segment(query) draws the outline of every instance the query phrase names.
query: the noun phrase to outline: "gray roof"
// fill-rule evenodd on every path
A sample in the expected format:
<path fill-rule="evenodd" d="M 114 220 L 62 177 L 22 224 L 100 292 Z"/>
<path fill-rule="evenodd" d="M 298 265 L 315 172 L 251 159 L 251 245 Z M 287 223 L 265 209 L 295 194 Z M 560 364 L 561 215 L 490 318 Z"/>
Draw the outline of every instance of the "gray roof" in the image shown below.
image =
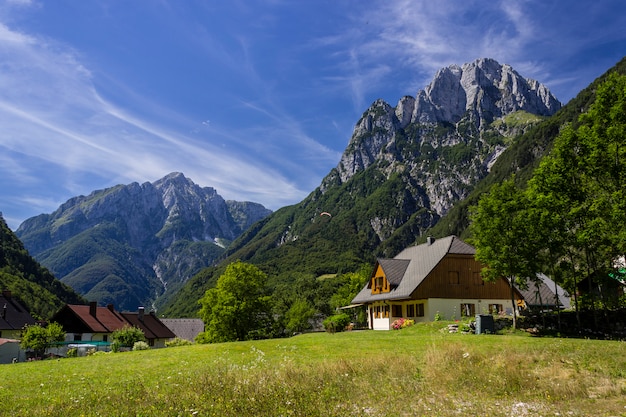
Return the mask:
<path fill-rule="evenodd" d="M 381 267 L 385 273 L 387 279 L 392 287 L 397 287 L 400 283 L 403 277 L 410 262 L 410 260 L 398 259 L 379 259 L 378 263 Z"/>
<path fill-rule="evenodd" d="M 408 299 L 418 286 L 447 254 L 454 254 L 475 255 L 475 249 L 455 236 L 450 236 L 407 248 L 402 251 L 392 259 L 379 259 L 378 263 L 385 273 L 391 285 L 390 293 L 372 294 L 369 282 L 357 295 L 352 301 L 352 305 L 380 300 L 401 299 Z"/>
<path fill-rule="evenodd" d="M 32 325 L 36 323 L 35 319 L 32 317 L 28 311 L 16 298 L 12 296 L 10 291 L 4 291 L 0 296 L 0 330 L 21 330 L 26 325 Z"/>
<path fill-rule="evenodd" d="M 538 281 L 529 281 L 527 290 L 517 288 L 523 296 L 525 301 L 528 306 L 535 306 L 552 307 L 556 305 L 555 294 L 555 283 L 550 278 L 543 274 L 537 274 Z M 570 308 L 570 298 L 566 291 L 560 286 L 556 285 L 556 293 L 557 293 L 560 306 L 564 308 Z"/>
<path fill-rule="evenodd" d="M 161 318 L 161 322 L 166 326 L 179 338 L 188 340 L 193 342 L 195 338 L 200 332 L 204 331 L 204 323 L 201 319 L 197 318 L 183 318 L 175 319 Z"/>

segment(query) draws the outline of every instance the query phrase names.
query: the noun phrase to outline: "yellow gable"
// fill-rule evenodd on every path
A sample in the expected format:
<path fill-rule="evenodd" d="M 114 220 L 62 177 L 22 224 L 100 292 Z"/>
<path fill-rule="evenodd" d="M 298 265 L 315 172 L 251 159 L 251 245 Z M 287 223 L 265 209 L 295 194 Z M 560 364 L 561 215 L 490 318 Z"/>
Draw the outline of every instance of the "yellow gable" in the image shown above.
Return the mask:
<path fill-rule="evenodd" d="M 386 293 L 390 291 L 390 286 L 382 267 L 378 265 L 374 275 L 371 279 L 371 293 L 373 294 Z"/>

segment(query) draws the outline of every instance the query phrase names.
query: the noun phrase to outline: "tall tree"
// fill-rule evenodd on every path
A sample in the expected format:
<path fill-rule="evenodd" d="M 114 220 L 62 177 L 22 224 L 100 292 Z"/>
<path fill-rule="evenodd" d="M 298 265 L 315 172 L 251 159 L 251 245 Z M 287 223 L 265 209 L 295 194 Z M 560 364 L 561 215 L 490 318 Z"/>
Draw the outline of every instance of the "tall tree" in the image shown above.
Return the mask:
<path fill-rule="evenodd" d="M 237 261 L 230 264 L 219 278 L 216 287 L 208 290 L 200 301 L 202 306 L 200 314 L 205 323 L 205 330 L 198 338 L 198 342 L 221 342 L 251 339 L 268 335 L 271 327 L 270 298 L 266 293 L 267 275 L 253 265 Z"/>
<path fill-rule="evenodd" d="M 493 282 L 501 277 L 507 277 L 511 288 L 511 298 L 513 314 L 513 326 L 516 327 L 516 303 L 514 297 L 514 285 L 525 287 L 527 278 L 535 276 L 537 269 L 534 255 L 537 250 L 538 238 L 529 234 L 529 220 L 528 203 L 525 193 L 515 185 L 515 179 L 511 178 L 492 188 L 489 193 L 483 195 L 470 214 L 470 229 L 472 236 L 472 242 L 476 248 L 476 258 L 486 265 L 481 272 L 483 279 Z"/>
<path fill-rule="evenodd" d="M 591 301 L 588 305 L 595 310 L 595 296 L 599 296 L 603 306 L 607 306 L 604 286 L 610 273 L 615 269 L 614 261 L 626 252 L 626 203 L 625 199 L 626 175 L 626 76 L 613 73 L 596 90 L 596 99 L 587 112 L 581 115 L 577 126 L 565 126 L 555 141 L 553 150 L 542 162 L 530 181 L 529 192 L 535 206 L 544 212 L 550 212 L 551 224 L 545 228 L 547 234 L 557 237 L 558 245 L 553 245 L 551 258 L 558 266 L 567 264 L 568 268 L 557 268 L 564 276 L 570 276 L 570 283 L 566 288 L 575 294 L 578 282 L 584 277 L 587 281 Z M 575 304 L 578 310 L 578 298 Z"/>

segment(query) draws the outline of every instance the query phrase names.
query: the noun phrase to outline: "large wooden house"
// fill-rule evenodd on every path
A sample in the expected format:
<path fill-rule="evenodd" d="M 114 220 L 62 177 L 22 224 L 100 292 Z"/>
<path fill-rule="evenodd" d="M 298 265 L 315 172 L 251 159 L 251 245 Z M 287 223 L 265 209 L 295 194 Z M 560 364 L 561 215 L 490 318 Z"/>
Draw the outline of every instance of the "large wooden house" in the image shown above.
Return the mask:
<path fill-rule="evenodd" d="M 418 321 L 433 321 L 438 317 L 449 320 L 478 314 L 501 313 L 512 313 L 511 289 L 507 280 L 502 278 L 494 282 L 485 282 L 481 275 L 482 264 L 474 258 L 475 248 L 453 235 L 440 239 L 428 238 L 427 243 L 407 248 L 392 259 L 378 259 L 370 280 L 351 302 L 355 304 L 367 305 L 368 328 L 379 330 L 389 330 L 396 319 L 406 318 Z M 514 289 L 515 301 L 523 299 L 518 290 Z"/>

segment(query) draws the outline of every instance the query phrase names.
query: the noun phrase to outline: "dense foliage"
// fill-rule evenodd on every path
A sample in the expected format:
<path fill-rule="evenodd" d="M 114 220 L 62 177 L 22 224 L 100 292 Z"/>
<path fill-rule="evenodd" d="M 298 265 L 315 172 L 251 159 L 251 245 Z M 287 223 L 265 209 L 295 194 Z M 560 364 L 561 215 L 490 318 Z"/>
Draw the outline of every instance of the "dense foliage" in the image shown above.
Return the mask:
<path fill-rule="evenodd" d="M 41 358 L 45 351 L 45 349 L 51 346 L 56 342 L 62 342 L 65 337 L 65 332 L 60 324 L 53 322 L 44 326 L 37 324 L 28 326 L 23 330 L 20 343 L 20 348 L 27 350 L 34 350 L 36 358 Z"/>
<path fill-rule="evenodd" d="M 111 334 L 111 338 L 112 342 L 111 347 L 112 351 L 117 352 L 123 347 L 129 348 L 133 348 L 137 342 L 145 342 L 146 338 L 142 330 L 136 327 L 126 325 L 120 329 L 116 330 Z"/>
<path fill-rule="evenodd" d="M 548 275 L 574 295 L 585 293 L 585 299 L 575 298 L 577 308 L 612 308 L 623 307 L 624 293 L 618 280 L 624 273 L 624 256 L 626 248 L 626 75 L 612 73 L 598 86 L 594 103 L 581 115 L 576 125 L 566 125 L 556 139 L 552 151 L 541 162 L 525 189 L 517 188 L 512 179 L 492 188 L 491 192 L 482 197 L 473 213 L 471 230 L 478 257 L 488 265 L 487 272 L 524 279 L 541 272 Z"/>
<path fill-rule="evenodd" d="M 19 240 L 9 228 L 0 214 L 0 289 L 12 291 L 12 296 L 17 298 L 29 311 L 35 317 L 45 319 L 49 318 L 66 303 L 80 304 L 85 301 L 69 287 L 58 280 L 45 268 L 32 258 Z"/>
<path fill-rule="evenodd" d="M 266 286 L 267 276 L 255 266 L 238 261 L 229 265 L 224 273 L 218 280 L 216 287 L 207 290 L 204 296 L 200 301 L 202 308 L 200 312 L 201 317 L 205 323 L 205 331 L 196 338 L 198 342 L 222 342 L 253 339 L 272 336 L 267 330 L 272 328 L 272 322 L 270 298 L 266 293 Z"/>

